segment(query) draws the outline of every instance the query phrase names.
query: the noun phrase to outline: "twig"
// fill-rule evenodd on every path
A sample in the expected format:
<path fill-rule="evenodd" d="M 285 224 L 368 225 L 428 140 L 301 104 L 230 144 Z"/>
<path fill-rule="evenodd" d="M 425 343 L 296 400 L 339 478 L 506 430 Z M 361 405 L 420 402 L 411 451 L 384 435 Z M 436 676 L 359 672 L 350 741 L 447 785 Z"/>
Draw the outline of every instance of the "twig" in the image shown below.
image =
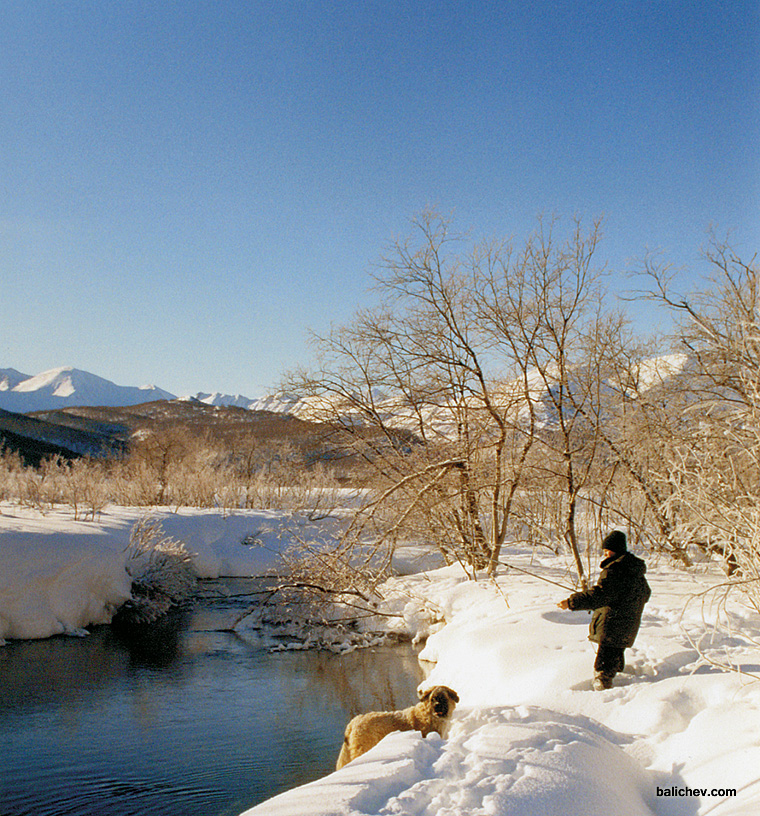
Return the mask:
<path fill-rule="evenodd" d="M 508 599 L 506 595 L 496 580 L 496 576 L 492 574 L 490 577 L 491 581 L 496 589 L 503 598 L 507 607 L 510 607 Z"/>

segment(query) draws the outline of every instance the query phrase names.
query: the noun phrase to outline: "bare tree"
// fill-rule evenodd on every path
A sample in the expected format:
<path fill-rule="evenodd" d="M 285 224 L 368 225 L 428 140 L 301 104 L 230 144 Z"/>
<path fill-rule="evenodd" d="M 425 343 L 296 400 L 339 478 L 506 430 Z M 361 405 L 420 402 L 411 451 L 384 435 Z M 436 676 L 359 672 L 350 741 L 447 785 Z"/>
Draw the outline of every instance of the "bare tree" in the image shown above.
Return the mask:
<path fill-rule="evenodd" d="M 687 296 L 674 294 L 671 268 L 648 260 L 644 271 L 650 281 L 652 296 L 672 311 L 678 322 L 677 339 L 684 353 L 684 364 L 672 379 L 678 398 L 675 411 L 670 407 L 672 437 L 667 453 L 667 470 L 660 477 L 668 480 L 670 490 L 663 506 L 682 538 L 719 551 L 750 581 L 746 588 L 760 601 L 758 587 L 758 544 L 760 531 L 760 399 L 760 278 L 754 258 L 746 263 L 727 244 L 713 241 L 705 255 L 713 274 L 705 287 Z"/>
<path fill-rule="evenodd" d="M 584 578 L 575 519 L 579 494 L 588 481 L 593 455 L 593 430 L 579 409 L 594 398 L 598 385 L 577 382 L 578 366 L 590 332 L 601 317 L 599 274 L 592 266 L 600 229 L 596 223 L 585 236 L 578 221 L 564 244 L 554 242 L 554 225 L 539 229 L 518 254 L 506 243 L 481 243 L 464 252 L 465 238 L 452 232 L 448 221 L 428 212 L 414 222 L 414 237 L 394 244 L 376 277 L 382 300 L 378 308 L 360 312 L 352 323 L 318 339 L 319 359 L 314 373 L 300 373 L 290 385 L 306 396 L 316 418 L 332 422 L 352 449 L 367 462 L 373 476 L 371 497 L 350 530 L 356 542 L 369 537 L 390 544 L 399 536 L 415 533 L 476 570 L 494 570 L 508 534 L 519 489 L 541 471 L 567 499 L 561 535 L 572 551 L 581 582 Z M 543 448 L 540 456 L 531 456 L 536 444 Z"/>
<path fill-rule="evenodd" d="M 599 324 L 603 321 L 601 271 L 593 265 L 600 234 L 600 223 L 594 223 L 586 236 L 580 220 L 574 220 L 572 233 L 563 245 L 555 241 L 556 224 L 541 224 L 515 263 L 507 266 L 492 289 L 496 324 L 500 330 L 496 338 L 514 350 L 516 343 L 525 376 L 525 398 L 530 404 L 534 433 L 537 411 L 541 422 L 539 440 L 547 456 L 543 457 L 547 472 L 557 483 L 566 503 L 561 533 L 572 554 L 581 584 L 585 583 L 577 525 L 578 500 L 589 479 L 595 459 L 597 425 L 588 422 L 589 415 L 598 412 L 601 383 L 598 370 L 586 362 L 587 353 L 598 351 Z"/>

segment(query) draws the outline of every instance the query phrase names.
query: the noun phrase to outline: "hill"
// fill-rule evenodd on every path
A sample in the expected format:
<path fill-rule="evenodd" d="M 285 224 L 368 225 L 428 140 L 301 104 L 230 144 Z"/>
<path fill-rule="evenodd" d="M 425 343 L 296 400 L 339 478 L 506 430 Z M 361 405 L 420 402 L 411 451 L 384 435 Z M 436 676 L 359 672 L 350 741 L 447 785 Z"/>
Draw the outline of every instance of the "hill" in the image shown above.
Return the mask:
<path fill-rule="evenodd" d="M 27 419 L 39 421 L 49 430 L 56 433 L 66 431 L 110 440 L 114 448 L 128 449 L 132 443 L 150 433 L 180 433 L 191 439 L 195 438 L 217 449 L 233 452 L 255 447 L 283 450 L 288 445 L 301 461 L 314 462 L 338 457 L 339 453 L 332 439 L 331 427 L 291 416 L 230 406 L 214 406 L 195 400 L 158 400 L 132 406 L 111 407 L 103 406 L 82 406 L 33 413 Z"/>
<path fill-rule="evenodd" d="M 0 408 L 0 447 L 18 453 L 27 464 L 38 465 L 43 458 L 59 456 L 69 459 L 81 456 L 89 456 L 94 457 L 119 455 L 123 450 L 125 440 L 122 434 L 108 431 L 104 428 L 67 425 L 5 411 Z"/>

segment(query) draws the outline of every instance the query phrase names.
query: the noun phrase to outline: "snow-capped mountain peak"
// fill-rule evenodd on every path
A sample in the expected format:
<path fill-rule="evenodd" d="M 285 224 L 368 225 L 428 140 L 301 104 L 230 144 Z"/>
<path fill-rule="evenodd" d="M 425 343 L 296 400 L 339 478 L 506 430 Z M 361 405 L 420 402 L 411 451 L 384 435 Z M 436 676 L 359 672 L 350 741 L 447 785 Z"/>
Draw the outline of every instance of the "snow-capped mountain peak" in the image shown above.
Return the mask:
<path fill-rule="evenodd" d="M 219 392 L 211 393 L 200 392 L 192 397 L 186 397 L 183 399 L 192 399 L 205 404 L 213 406 L 230 406 L 248 409 L 252 407 L 254 400 L 239 394 L 235 395 L 223 394 Z"/>
<path fill-rule="evenodd" d="M 24 375 L 14 369 L 0 369 L 0 408 L 19 413 L 76 406 L 128 406 L 161 399 L 175 399 L 175 395 L 154 386 L 141 387 L 121 386 L 101 377 L 71 366 L 64 366 L 45 371 L 33 376 Z"/>
<path fill-rule="evenodd" d="M 68 397 L 75 393 L 78 385 L 87 389 L 88 380 L 96 380 L 101 379 L 72 367 L 61 367 L 46 371 L 20 382 L 13 390 L 19 393 L 24 393 L 46 391 L 57 397 Z"/>
<path fill-rule="evenodd" d="M 131 386 L 120 386 L 104 378 L 72 366 L 61 366 L 30 376 L 12 368 L 0 369 L 0 409 L 18 413 L 25 413 L 79 406 L 124 407 L 159 400 L 176 400 L 177 396 L 155 385 Z M 258 409 L 258 401 L 239 394 L 235 395 L 200 392 L 198 394 L 179 397 L 183 400 L 200 402 L 212 406 L 230 406 L 248 409 Z"/>
<path fill-rule="evenodd" d="M 5 369 L 0 369 L 0 391 L 10 391 L 25 380 L 29 379 L 29 375 L 20 372 L 13 368 L 9 368 Z"/>

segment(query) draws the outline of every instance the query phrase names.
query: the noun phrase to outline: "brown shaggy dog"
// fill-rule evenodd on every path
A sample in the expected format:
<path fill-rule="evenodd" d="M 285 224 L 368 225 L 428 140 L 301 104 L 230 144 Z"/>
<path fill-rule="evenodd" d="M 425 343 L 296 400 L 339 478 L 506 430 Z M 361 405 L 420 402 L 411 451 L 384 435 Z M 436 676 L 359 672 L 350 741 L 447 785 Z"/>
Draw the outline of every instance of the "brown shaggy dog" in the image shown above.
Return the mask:
<path fill-rule="evenodd" d="M 367 751 L 388 734 L 395 731 L 417 730 L 424 736 L 434 731 L 441 735 L 459 700 L 458 694 L 447 686 L 435 686 L 423 692 L 417 692 L 421 703 L 400 711 L 382 712 L 371 712 L 358 715 L 352 719 L 346 727 L 344 740 L 336 766 L 337 770 Z"/>

